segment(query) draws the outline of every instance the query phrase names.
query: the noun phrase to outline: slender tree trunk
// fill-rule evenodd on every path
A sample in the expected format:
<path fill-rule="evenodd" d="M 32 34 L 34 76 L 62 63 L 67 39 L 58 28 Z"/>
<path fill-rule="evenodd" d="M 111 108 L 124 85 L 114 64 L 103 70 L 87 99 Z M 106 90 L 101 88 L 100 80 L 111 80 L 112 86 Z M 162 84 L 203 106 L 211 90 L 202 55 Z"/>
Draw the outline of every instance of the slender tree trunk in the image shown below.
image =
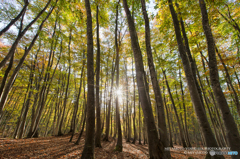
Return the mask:
<path fill-rule="evenodd" d="M 28 0 L 25 0 L 24 3 L 25 3 L 22 9 L 18 15 L 13 19 L 11 21 L 7 26 L 0 31 L 0 37 L 7 31 L 8 31 L 9 28 L 19 19 L 20 19 L 20 18 L 26 11 L 27 7 L 29 4 Z"/>
<path fill-rule="evenodd" d="M 85 61 L 83 61 L 82 69 L 81 70 L 80 85 L 78 93 L 76 103 L 75 101 L 74 112 L 73 119 L 71 120 L 73 120 L 72 124 L 73 122 L 72 134 L 70 139 L 69 142 L 71 142 L 75 132 L 76 126 L 76 118 L 78 110 L 79 101 L 82 87 L 82 80 L 84 72 L 82 71 L 84 71 Z M 83 54 L 83 59 L 84 57 L 84 52 Z"/>
<path fill-rule="evenodd" d="M 147 144 L 146 143 L 146 129 L 145 131 L 146 126 L 146 122 L 144 118 L 143 119 L 143 125 L 145 126 L 142 127 L 143 137 L 143 145 Z"/>
<path fill-rule="evenodd" d="M 81 116 L 84 116 L 83 123 L 80 133 L 76 142 L 74 143 L 77 145 L 79 145 L 81 137 L 83 133 L 86 121 L 87 109 L 86 105 L 85 92 L 85 86 L 84 89 L 84 104 L 83 109 L 85 109 L 85 111 L 83 115 Z M 81 128 L 81 125 L 80 126 Z"/>
<path fill-rule="evenodd" d="M 82 154 L 82 159 L 94 159 L 94 149 L 95 143 L 94 145 L 95 121 L 95 105 L 94 86 L 94 72 L 93 68 L 94 64 L 93 59 L 93 41 L 92 26 L 92 22 L 91 9 L 89 0 L 85 0 L 85 6 L 87 14 L 87 81 L 88 85 L 87 104 L 87 111 L 86 130 L 85 145 Z"/>
<path fill-rule="evenodd" d="M 172 104 L 176 119 L 178 124 L 180 135 L 181 141 L 183 145 L 183 147 L 187 147 L 184 137 L 182 125 L 181 125 L 179 117 L 177 111 L 174 100 L 172 96 L 172 95 L 168 82 L 165 72 L 164 70 L 163 73 L 164 75 L 167 88 L 169 94 Z"/>
<path fill-rule="evenodd" d="M 68 126 L 70 122 L 71 117 L 70 119 L 70 117 L 74 115 L 72 114 L 75 113 L 71 110 L 71 106 L 72 104 L 69 105 L 70 109 L 69 107 L 68 111 L 64 120 L 63 127 L 63 133 L 65 134 L 67 130 Z"/>
<path fill-rule="evenodd" d="M 181 96 L 183 104 L 184 114 L 184 122 L 185 126 L 186 140 L 188 147 L 192 147 L 190 142 L 188 130 L 187 119 L 186 112 L 186 108 L 184 94 L 182 81 L 181 76 L 181 69 L 179 72 L 180 80 L 181 92 Z"/>
<path fill-rule="evenodd" d="M 1 97 L 4 90 L 5 85 L 10 71 L 13 65 L 14 58 L 14 54 L 13 54 L 10 60 L 10 62 L 7 69 L 6 70 L 4 74 L 4 76 L 1 83 L 0 92 L 0 97 Z"/>
<path fill-rule="evenodd" d="M 141 141 L 141 116 L 140 103 L 140 98 L 139 101 L 139 118 L 138 116 L 139 120 L 139 144 L 141 145 L 142 144 Z M 139 95 L 139 97 L 140 97 L 140 96 Z"/>
<path fill-rule="evenodd" d="M 187 82 L 188 88 L 190 92 L 191 99 L 193 103 L 196 114 L 206 142 L 206 145 L 209 147 L 216 147 L 218 146 L 216 140 L 212 131 L 205 112 L 204 107 L 200 98 L 195 82 L 191 68 L 187 57 L 182 39 L 181 34 L 178 18 L 172 3 L 172 0 L 168 0 L 169 6 L 171 12 L 172 18 L 174 25 L 176 37 L 178 45 L 179 52 L 181 57 L 185 74 Z M 209 153 L 206 157 L 210 157 Z M 223 158 L 223 156 L 219 156 L 220 158 Z M 217 158 L 218 156 L 214 156 Z"/>
<path fill-rule="evenodd" d="M 111 127 L 110 136 L 112 137 L 113 126 L 113 122 L 112 117 L 113 119 L 113 114 L 111 112 L 113 111 L 110 112 L 111 118 L 110 122 L 111 120 L 111 125 L 110 123 Z M 109 107 L 109 109 L 110 109 L 110 108 Z M 113 108 L 112 107 L 112 109 L 113 109 Z"/>
<path fill-rule="evenodd" d="M 7 115 L 3 116 L 0 121 L 1 125 L 1 128 L 4 124 L 4 127 L 2 131 L 2 136 L 4 136 L 4 132 L 6 127 L 9 120 L 10 119 L 11 119 L 13 115 L 13 111 L 14 111 L 17 105 L 18 100 L 19 102 L 20 94 L 16 99 L 14 104 L 12 105 L 14 105 L 13 109 L 9 112 L 8 111 Z"/>
<path fill-rule="evenodd" d="M 22 31 L 22 27 L 23 25 L 22 23 L 23 19 L 22 17 L 19 33 L 16 39 L 12 45 L 8 53 L 0 63 L 0 69 L 1 69 L 5 66 L 8 59 L 11 58 L 15 51 L 17 47 L 17 46 L 21 39 L 32 25 L 34 24 L 45 11 L 48 7 L 51 1 L 52 0 L 48 0 L 47 4 L 45 6 L 37 15 Z M 25 10 L 22 15 L 24 16 L 25 12 Z M 56 0 L 57 3 L 58 0 Z M 39 34 L 39 33 L 40 32 L 36 33 Z"/>
<path fill-rule="evenodd" d="M 200 86 L 197 80 L 197 78 L 196 71 L 197 67 L 196 63 L 193 58 L 190 50 L 188 39 L 185 29 L 184 23 L 182 17 L 180 19 L 180 24 L 183 37 L 185 46 L 185 50 L 188 57 L 188 58 L 191 68 L 194 80 L 195 80 L 195 83 L 200 97 L 203 107 L 204 111 L 205 110 L 202 94 Z M 179 10 L 177 2 L 176 5 Z M 181 13 L 179 13 L 180 15 L 181 17 Z"/>
<path fill-rule="evenodd" d="M 136 108 L 135 100 L 136 96 L 135 98 L 135 81 L 133 69 L 133 57 L 132 60 L 132 71 L 133 85 L 134 89 L 133 90 L 133 107 L 134 111 L 133 118 L 133 123 L 134 137 L 132 143 L 135 144 L 137 137 L 136 126 L 135 122 L 136 118 L 136 110 L 135 106 Z"/>
<path fill-rule="evenodd" d="M 51 107 L 51 110 L 49 114 L 46 126 L 45 131 L 43 137 L 44 135 L 44 137 L 48 135 L 48 124 L 49 126 L 51 116 L 53 111 L 53 107 Z"/>
<path fill-rule="evenodd" d="M 208 20 L 208 15 L 205 2 L 204 0 L 199 0 L 199 4 L 201 9 L 202 19 L 202 23 L 205 36 L 206 36 L 208 49 L 209 62 L 210 76 L 211 85 L 218 105 L 221 111 L 221 112 L 225 127 L 227 131 L 227 139 L 232 151 L 236 151 L 240 152 L 240 137 L 238 129 L 233 117 L 231 113 L 225 97 L 223 93 L 222 89 L 220 85 L 218 71 L 216 56 L 215 49 L 215 44 L 211 30 Z M 232 158 L 239 158 L 240 154 L 236 155 L 233 155 Z"/>
<path fill-rule="evenodd" d="M 25 94 L 23 105 L 21 111 L 21 113 L 18 119 L 16 126 L 16 128 L 13 134 L 13 138 L 16 139 L 17 138 L 19 129 L 22 123 L 22 120 L 21 120 L 25 111 L 25 103 L 27 96 L 29 88 L 29 85 Z"/>
<path fill-rule="evenodd" d="M 97 30 L 97 52 L 96 69 L 96 101 L 95 105 L 96 103 L 97 120 L 97 127 L 95 141 L 95 146 L 97 147 L 101 147 L 101 117 L 100 113 L 101 115 L 100 109 L 101 111 L 99 100 L 100 100 L 99 97 L 99 84 L 100 68 L 100 50 L 99 33 L 99 25 L 98 16 L 99 12 L 98 5 L 97 6 L 96 20 Z"/>
<path fill-rule="evenodd" d="M 130 126 L 129 122 L 130 124 L 129 115 L 129 103 L 128 96 L 129 98 L 128 91 L 128 86 L 129 88 L 128 83 L 127 68 L 127 66 L 124 60 L 125 69 L 126 81 L 125 85 L 126 93 L 126 133 L 127 131 L 126 138 L 126 142 L 130 142 Z"/>
<path fill-rule="evenodd" d="M 114 116 L 114 133 L 113 137 L 115 140 L 117 133 L 117 117 L 116 112 L 117 114 L 116 109 L 116 107 L 114 112 L 113 110 Z M 112 98 L 115 99 L 115 97 Z M 114 101 L 113 100 L 113 102 L 114 102 Z M 112 104 L 113 104 L 113 103 L 112 102 Z"/>
<path fill-rule="evenodd" d="M 163 101 L 159 85 L 157 77 L 157 73 L 156 73 L 152 55 L 151 43 L 150 32 L 149 20 L 145 4 L 145 0 L 141 0 L 142 7 L 142 11 L 144 16 L 145 24 L 145 39 L 147 54 L 148 60 L 148 64 L 150 72 L 152 84 L 155 96 L 156 106 L 157 104 L 158 123 L 158 128 L 160 136 L 160 140 L 163 144 L 164 147 L 168 147 L 169 146 L 169 142 L 166 124 L 165 118 L 164 107 Z M 170 153 L 170 151 L 163 151 L 168 158 L 171 158 Z"/>
<path fill-rule="evenodd" d="M 111 82 L 110 95 L 108 103 L 108 111 L 106 119 L 106 123 L 105 138 L 104 136 L 103 141 L 109 141 L 108 136 L 109 138 L 109 133 L 110 127 L 111 126 L 111 134 L 112 136 L 112 115 L 111 118 L 111 125 L 110 125 L 110 122 L 111 108 L 112 92 L 114 79 L 115 69 L 115 68 L 113 65 L 112 67 Z M 108 62 L 107 60 L 107 64 L 108 66 Z M 116 67 L 116 64 L 115 65 Z M 108 69 L 107 70 L 108 72 Z"/>
<path fill-rule="evenodd" d="M 21 139 L 23 134 L 25 125 L 28 112 L 30 104 L 31 97 L 33 92 L 32 93 L 33 85 L 32 87 L 33 79 L 33 73 L 34 69 L 32 70 L 31 68 L 30 72 L 31 70 L 30 74 L 29 83 L 30 83 L 28 95 L 26 103 L 24 105 L 26 106 L 24 106 L 25 108 L 23 116 L 22 123 L 20 128 L 19 137 L 17 138 Z"/>
<path fill-rule="evenodd" d="M 232 81 L 228 72 L 228 71 L 227 67 L 222 58 L 220 53 L 219 53 L 217 48 L 216 47 L 216 52 L 224 68 L 224 69 L 226 76 L 225 75 L 226 79 L 226 80 L 230 87 L 233 92 L 234 98 L 234 102 L 236 105 L 238 114 L 240 117 L 240 105 L 238 96 L 236 90 L 235 92 L 235 88 L 233 86 Z"/>
<path fill-rule="evenodd" d="M 117 5 L 116 8 L 116 17 L 115 26 L 116 24 L 115 29 L 115 39 L 116 55 L 116 71 L 117 75 L 116 79 L 117 91 L 119 88 L 119 45 L 117 36 L 118 34 L 117 35 L 118 29 L 118 16 L 119 8 L 118 10 L 120 0 L 119 0 Z M 122 152 L 122 134 L 120 118 L 119 104 L 118 100 L 119 100 L 118 96 L 116 96 L 116 123 L 117 127 L 118 135 L 117 143 L 115 149 L 117 151 Z"/>
<path fill-rule="evenodd" d="M 234 73 L 238 82 L 238 90 L 240 90 L 240 83 L 239 76 L 235 70 Z M 234 70 L 234 67 L 233 68 Z"/>
<path fill-rule="evenodd" d="M 214 96 L 212 92 L 213 91 L 208 91 L 212 100 L 212 102 L 214 106 L 215 111 L 218 119 L 219 123 L 221 123 L 220 125 L 221 131 L 222 133 L 226 144 L 229 145 L 227 142 L 227 141 L 224 128 L 223 127 L 222 120 L 221 122 L 220 116 L 216 103 Z M 202 57 L 202 64 L 204 69 L 204 73 L 206 73 L 205 63 Z M 210 87 L 210 83 L 208 78 L 206 75 L 207 86 Z"/>
<path fill-rule="evenodd" d="M 164 101 L 165 107 L 167 115 L 168 124 L 169 130 L 169 146 L 172 147 L 173 147 L 172 135 L 171 126 L 169 118 L 169 112 L 168 107 L 166 103 L 165 95 L 164 90 L 165 90 L 163 87 Z"/>
<path fill-rule="evenodd" d="M 144 70 L 142 55 L 138 41 L 138 39 L 135 27 L 134 22 L 130 13 L 126 0 L 123 0 L 124 9 L 126 13 L 128 24 L 131 40 L 132 48 L 134 55 L 136 72 L 136 76 L 137 80 L 138 90 L 140 93 L 140 97 L 141 104 L 146 122 L 147 124 L 147 128 L 149 144 L 148 143 L 149 150 L 149 154 L 150 158 L 158 159 L 163 158 L 167 158 L 167 157 L 164 152 L 164 148 L 162 142 L 159 140 L 158 135 L 157 129 L 155 124 L 151 105 L 149 98 L 149 94 L 147 94 L 147 90 L 145 83 L 146 78 Z"/>
<path fill-rule="evenodd" d="M 45 18 L 42 21 L 39 27 L 38 31 L 34 37 L 28 48 L 26 46 L 24 54 L 20 60 L 18 64 L 12 74 L 9 80 L 4 89 L 4 91 L 1 97 L 0 106 L 0 116 L 2 113 L 2 111 L 4 107 L 6 101 L 8 97 L 8 95 L 16 78 L 19 71 L 26 57 L 32 48 L 35 43 L 44 24 L 44 23 L 48 18 L 51 14 L 54 8 L 55 7 L 52 7 Z M 6 62 L 5 63 L 4 60 L 0 63 L 0 68 L 2 68 Z M 3 59 L 7 59 L 7 55 L 6 57 Z M 11 57 L 13 54 L 10 55 L 10 56 Z M 56 4 L 57 2 L 57 0 L 56 0 Z"/>
<path fill-rule="evenodd" d="M 70 53 L 71 49 L 71 45 L 72 33 L 72 28 L 70 28 L 69 42 L 68 47 L 68 54 L 69 52 L 68 59 L 69 57 L 68 62 L 68 75 L 66 88 L 65 93 L 65 95 L 63 107 L 64 107 L 63 109 L 63 113 L 60 123 L 58 132 L 58 136 L 59 136 L 63 135 L 62 130 L 62 126 L 64 121 L 64 117 L 67 103 L 68 97 L 69 92 L 68 92 L 70 80 L 71 70 L 71 55 L 70 57 L 71 51 Z"/>
<path fill-rule="evenodd" d="M 52 136 L 56 134 L 55 130 L 57 129 L 55 127 L 56 123 L 57 113 L 57 109 L 59 98 L 58 99 L 59 93 L 59 86 L 57 89 L 56 98 L 57 96 L 55 106 L 54 117 L 52 127 Z M 60 81 L 60 79 L 58 83 L 59 85 Z"/>
<path fill-rule="evenodd" d="M 234 18 L 232 18 L 229 7 L 226 2 L 225 5 L 228 9 L 228 15 L 230 16 L 227 17 L 224 15 L 218 10 L 217 10 L 220 15 L 233 27 L 237 32 L 238 30 L 238 36 L 240 39 L 240 28 L 238 24 Z"/>

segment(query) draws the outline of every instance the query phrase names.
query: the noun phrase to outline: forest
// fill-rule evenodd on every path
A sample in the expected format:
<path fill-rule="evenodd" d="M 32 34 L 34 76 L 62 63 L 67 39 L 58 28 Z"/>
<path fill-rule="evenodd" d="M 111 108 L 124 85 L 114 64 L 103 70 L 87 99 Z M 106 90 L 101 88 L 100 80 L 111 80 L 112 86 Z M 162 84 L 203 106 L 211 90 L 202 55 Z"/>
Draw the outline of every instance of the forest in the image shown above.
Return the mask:
<path fill-rule="evenodd" d="M 240 4 L 238 0 L 196 0 L 190 1 L 180 0 L 43 0 L 0 0 L 0 154 L 0 158 L 41 158 L 128 159 L 132 158 L 149 159 L 240 159 L 240 27 Z"/>

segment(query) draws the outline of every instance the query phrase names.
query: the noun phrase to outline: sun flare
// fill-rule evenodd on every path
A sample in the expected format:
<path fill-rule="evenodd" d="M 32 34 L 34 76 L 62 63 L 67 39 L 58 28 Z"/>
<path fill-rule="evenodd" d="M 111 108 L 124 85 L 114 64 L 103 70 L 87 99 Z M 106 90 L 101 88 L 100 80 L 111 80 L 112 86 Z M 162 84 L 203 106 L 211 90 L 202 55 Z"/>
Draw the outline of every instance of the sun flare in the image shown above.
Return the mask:
<path fill-rule="evenodd" d="M 116 89 L 116 94 L 119 96 L 123 95 L 122 94 L 122 90 L 118 89 L 117 91 Z"/>
<path fill-rule="evenodd" d="M 118 101 L 121 102 L 124 95 L 123 94 L 123 90 L 120 88 L 119 88 L 115 90 L 115 94 L 118 98 Z"/>

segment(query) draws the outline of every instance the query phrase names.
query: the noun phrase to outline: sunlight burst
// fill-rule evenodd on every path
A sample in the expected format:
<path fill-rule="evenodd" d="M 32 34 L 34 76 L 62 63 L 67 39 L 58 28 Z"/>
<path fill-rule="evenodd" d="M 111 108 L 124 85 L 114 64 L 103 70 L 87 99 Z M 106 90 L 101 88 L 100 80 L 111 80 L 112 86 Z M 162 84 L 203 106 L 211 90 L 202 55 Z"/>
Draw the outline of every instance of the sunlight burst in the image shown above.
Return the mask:
<path fill-rule="evenodd" d="M 119 88 L 117 91 L 116 89 L 116 94 L 119 96 L 123 95 L 122 94 L 122 92 Z"/>
<path fill-rule="evenodd" d="M 118 101 L 121 102 L 123 97 L 123 92 L 121 88 L 120 88 L 116 90 L 115 89 L 115 93 L 118 98 Z"/>

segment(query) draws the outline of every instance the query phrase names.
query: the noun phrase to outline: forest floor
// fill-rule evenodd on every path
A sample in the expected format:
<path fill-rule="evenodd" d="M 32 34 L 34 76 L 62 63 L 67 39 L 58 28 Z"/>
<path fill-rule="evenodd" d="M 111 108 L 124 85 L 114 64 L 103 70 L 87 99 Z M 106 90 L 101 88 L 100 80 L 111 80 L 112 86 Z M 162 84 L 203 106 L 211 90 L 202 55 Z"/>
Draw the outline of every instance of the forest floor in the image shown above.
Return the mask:
<path fill-rule="evenodd" d="M 83 150 L 84 144 L 84 136 L 82 137 L 79 145 L 75 145 L 74 143 L 77 139 L 78 135 L 73 138 L 73 142 L 69 142 L 70 135 L 65 135 L 59 137 L 55 136 L 24 139 L 16 139 L 0 138 L 0 158 L 3 159 L 7 158 L 8 159 L 13 158 L 11 159 L 20 158 L 30 158 L 34 159 L 41 158 L 39 159 L 46 158 L 81 158 L 81 154 Z M 102 141 L 102 148 L 95 148 L 95 158 L 98 159 L 148 159 L 148 149 L 147 145 L 141 145 L 137 143 L 135 144 L 128 143 L 123 140 L 123 152 L 118 152 L 114 151 L 115 146 L 117 141 L 110 137 L 110 142 Z M 182 151 L 175 151 L 171 150 L 171 155 L 173 159 L 188 159 L 189 157 L 193 157 L 190 159 L 203 159 L 206 155 L 194 155 L 186 154 Z M 230 159 L 230 156 L 227 156 L 226 159 Z M 176 145 L 173 147 L 181 147 Z"/>

